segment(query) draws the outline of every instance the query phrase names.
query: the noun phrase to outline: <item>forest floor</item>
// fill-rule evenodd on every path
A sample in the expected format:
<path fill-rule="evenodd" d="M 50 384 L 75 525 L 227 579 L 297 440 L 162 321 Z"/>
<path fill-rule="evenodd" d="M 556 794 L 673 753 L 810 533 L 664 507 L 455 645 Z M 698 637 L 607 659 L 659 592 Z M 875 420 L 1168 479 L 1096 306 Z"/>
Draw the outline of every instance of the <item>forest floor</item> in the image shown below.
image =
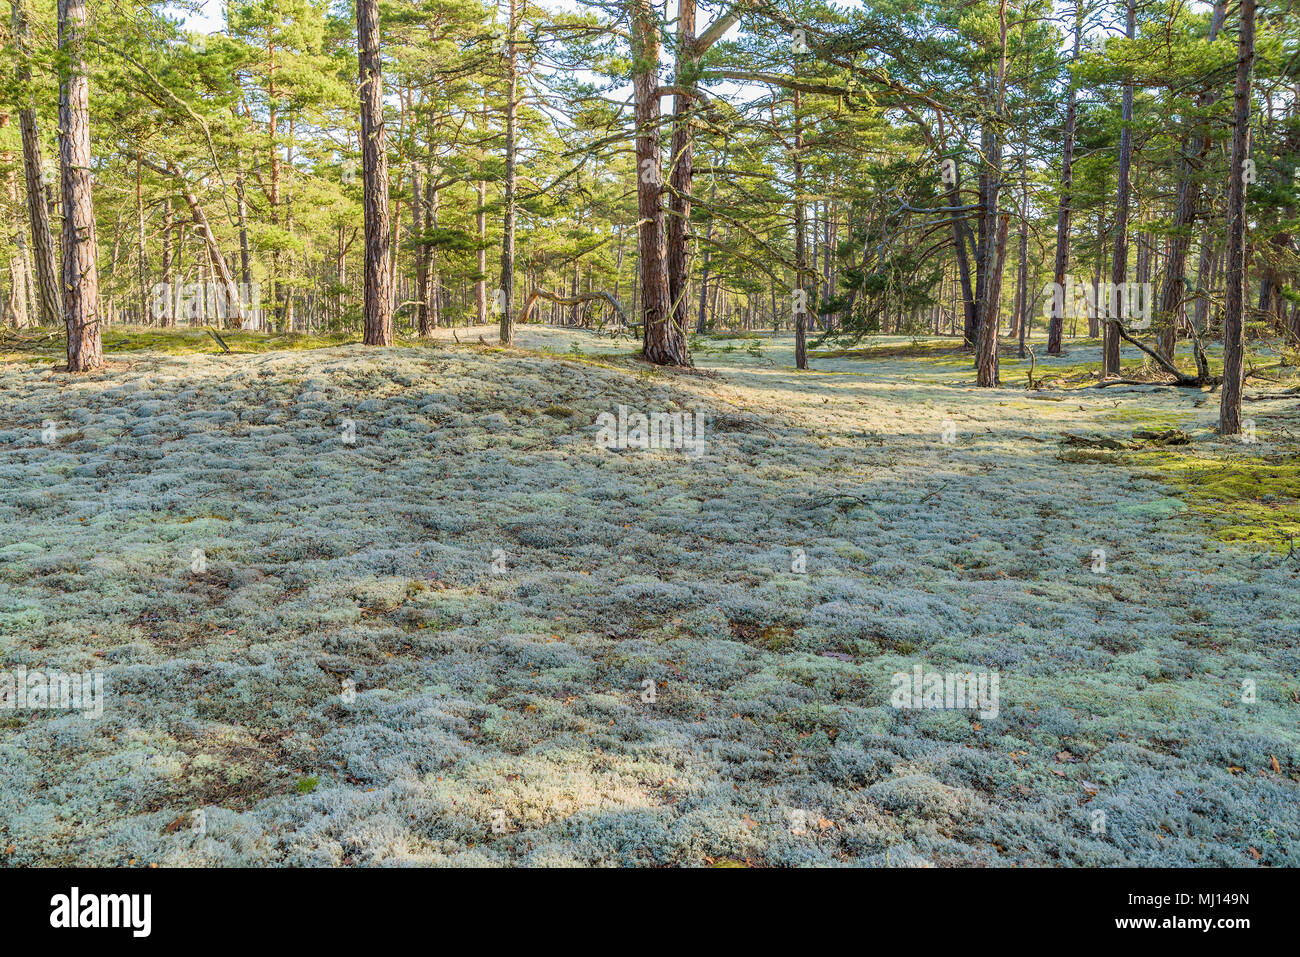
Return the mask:
<path fill-rule="evenodd" d="M 10 350 L 0 368 L 0 670 L 103 671 L 103 717 L 52 710 L 0 710 L 0 860 L 13 864 L 431 864 L 1300 865 L 1300 551 L 1300 418 L 1296 396 L 1248 403 L 1254 442 L 1217 437 L 1218 394 L 1161 387 L 1087 388 L 1081 370 L 1098 362 L 1095 343 L 1036 367 L 1060 388 L 1025 390 L 1027 363 L 1004 360 L 1002 390 L 976 390 L 968 360 L 945 343 L 882 338 L 795 372 L 790 337 L 698 338 L 695 373 L 655 370 L 630 357 L 634 344 L 569 330 L 522 327 L 516 350 L 452 343 L 374 351 L 354 345 L 219 355 L 211 339 L 184 350 L 112 351 L 105 371 L 71 380 L 39 353 Z M 595 417 L 622 404 L 632 412 L 705 412 L 704 452 L 600 448 Z M 996 709 L 894 708 L 892 677 L 915 670 L 997 676 Z M 1282 392 L 1300 382 L 1292 359 L 1247 392 Z M 1182 429 L 1190 443 L 1168 446 L 1134 432 Z"/>

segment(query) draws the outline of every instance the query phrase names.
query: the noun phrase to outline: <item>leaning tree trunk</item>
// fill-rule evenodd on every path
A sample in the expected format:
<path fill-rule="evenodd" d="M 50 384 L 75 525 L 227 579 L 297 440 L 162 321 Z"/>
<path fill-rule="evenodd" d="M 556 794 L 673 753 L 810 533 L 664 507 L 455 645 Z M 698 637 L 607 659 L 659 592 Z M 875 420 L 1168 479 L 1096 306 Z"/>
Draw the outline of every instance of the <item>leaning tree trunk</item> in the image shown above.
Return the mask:
<path fill-rule="evenodd" d="M 29 29 L 22 0 L 11 0 L 12 26 L 16 57 L 16 76 L 25 107 L 18 112 L 23 151 L 24 174 L 38 304 L 38 322 L 42 325 L 56 325 L 60 320 L 62 309 L 56 253 L 51 227 L 43 177 L 40 141 L 32 93 L 27 87 L 31 80 L 29 57 Z"/>
<path fill-rule="evenodd" d="M 85 0 L 58 0 L 58 40 L 61 59 L 60 98 L 59 102 L 62 210 L 62 260 L 63 302 L 67 342 L 68 372 L 96 370 L 103 363 L 98 293 L 97 251 L 92 194 L 88 80 L 84 58 Z"/>
<path fill-rule="evenodd" d="M 383 111 L 381 63 L 380 57 L 378 0 L 357 0 L 358 47 L 365 242 L 364 257 L 364 343 L 370 345 L 393 345 L 393 269 L 391 257 L 391 230 L 388 195 L 388 172 Z"/>
<path fill-rule="evenodd" d="M 196 194 L 185 179 L 183 170 L 175 162 L 168 160 L 165 166 L 160 167 L 145 160 L 145 165 L 176 180 L 183 198 L 190 211 L 195 232 L 204 244 L 215 276 L 223 289 L 224 306 L 218 310 L 218 316 L 226 321 L 226 325 L 232 328 L 241 328 L 245 317 L 245 306 L 234 277 L 230 270 L 203 208 Z M 206 293 L 202 299 L 206 306 L 207 298 Z"/>
<path fill-rule="evenodd" d="M 1245 197 L 1244 166 L 1250 147 L 1250 108 L 1255 39 L 1256 0 L 1241 0 L 1237 71 L 1234 92 L 1234 117 L 1227 199 L 1228 240 L 1226 278 L 1224 342 L 1224 374 L 1222 386 L 1219 429 L 1221 434 L 1233 435 L 1241 433 L 1241 406 L 1244 383 L 1244 313 L 1246 297 L 1245 240 Z"/>
<path fill-rule="evenodd" d="M 515 42 L 518 14 L 516 0 L 510 0 L 507 43 L 506 79 L 504 201 L 499 299 L 498 306 L 501 311 L 499 322 L 499 340 L 502 345 L 510 345 L 513 338 L 512 304 L 515 263 L 515 223 L 516 189 L 518 78 L 517 50 Z"/>
<path fill-rule="evenodd" d="M 690 359 L 683 329 L 673 322 L 666 259 L 665 213 L 663 203 L 662 160 L 659 138 L 660 111 L 657 69 L 660 52 L 660 40 L 657 14 L 650 0 L 632 0 L 634 72 L 633 81 L 635 106 L 640 286 L 640 314 L 643 327 L 643 357 L 650 362 L 662 365 L 689 365 Z"/>
<path fill-rule="evenodd" d="M 1055 294 L 1052 299 L 1052 313 L 1049 324 L 1047 354 L 1060 356 L 1062 348 L 1065 297 L 1062 293 L 1066 286 L 1069 261 L 1070 227 L 1072 196 L 1073 158 L 1077 116 L 1077 91 L 1072 77 L 1068 89 L 1064 136 L 1054 267 Z M 1082 0 L 1076 0 L 1072 56 L 1071 63 L 1078 59 L 1083 28 Z"/>
<path fill-rule="evenodd" d="M 1121 134 L 1112 267 L 1112 282 L 1115 288 L 1121 288 L 1127 276 L 1128 230 L 1132 144 L 1133 83 L 1126 82 L 1123 89 Z M 1103 328 L 1103 377 L 1118 375 L 1120 368 L 1120 336 L 1115 321 L 1106 321 Z M 1132 40 L 1135 35 L 1136 0 L 1127 0 L 1126 37 Z M 1113 295 L 1103 315 L 1110 320 L 1119 320 L 1125 317 L 1111 314 L 1119 307 L 1119 295 Z"/>

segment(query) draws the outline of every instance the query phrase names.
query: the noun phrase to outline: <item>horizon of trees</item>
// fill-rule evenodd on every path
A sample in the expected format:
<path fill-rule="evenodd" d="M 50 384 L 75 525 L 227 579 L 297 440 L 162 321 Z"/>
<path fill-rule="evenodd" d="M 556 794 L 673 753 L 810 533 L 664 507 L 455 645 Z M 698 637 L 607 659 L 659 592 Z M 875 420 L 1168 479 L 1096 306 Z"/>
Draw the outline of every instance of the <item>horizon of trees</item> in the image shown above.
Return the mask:
<path fill-rule="evenodd" d="M 1079 335 L 1103 339 L 1103 374 L 1119 378 L 1121 347 L 1132 347 L 1181 385 L 1223 384 L 1223 432 L 1237 432 L 1246 338 L 1274 336 L 1300 341 L 1300 11 L 1278 1 L 1123 0 L 1110 2 L 888 0 L 846 8 L 799 1 L 593 0 L 562 11 L 528 0 L 229 0 L 220 33 L 190 35 L 164 4 L 105 5 L 97 0 L 11 0 L 0 129 L 4 253 L 0 260 L 0 321 L 10 326 L 66 324 L 70 370 L 97 367 L 101 323 L 228 325 L 278 332 L 360 332 L 371 345 L 449 325 L 498 323 L 503 344 L 522 318 L 581 325 L 631 322 L 649 362 L 689 364 L 689 332 L 764 328 L 796 332 L 796 365 L 807 368 L 808 336 L 854 339 L 873 333 L 954 335 L 971 348 L 979 385 L 996 386 L 1001 341 L 1045 338 L 1050 355 Z M 1203 344 L 1225 342 L 1224 376 L 1210 376 Z M 1195 375 L 1178 366 L 1179 350 L 1193 352 Z"/>

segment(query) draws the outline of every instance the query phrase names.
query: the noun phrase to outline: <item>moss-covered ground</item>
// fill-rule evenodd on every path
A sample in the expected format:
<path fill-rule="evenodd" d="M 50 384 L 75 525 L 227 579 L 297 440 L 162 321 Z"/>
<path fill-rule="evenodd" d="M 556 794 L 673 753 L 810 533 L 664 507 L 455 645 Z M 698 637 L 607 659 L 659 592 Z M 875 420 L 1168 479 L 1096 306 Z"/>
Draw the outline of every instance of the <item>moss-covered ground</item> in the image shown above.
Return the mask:
<path fill-rule="evenodd" d="M 1300 863 L 1300 586 L 1296 396 L 1248 403 L 1252 442 L 1217 437 L 1218 394 L 1153 386 L 1024 388 L 1026 365 L 1004 359 L 1004 389 L 980 390 L 953 343 L 882 337 L 796 372 L 790 337 L 696 338 L 696 371 L 647 368 L 627 340 L 530 325 L 503 351 L 488 328 L 378 351 L 336 340 L 227 334 L 228 355 L 203 331 L 111 330 L 105 370 L 73 379 L 57 370 L 58 339 L 0 346 L 0 669 L 102 670 L 106 700 L 99 720 L 53 710 L 0 711 L 0 854 L 11 864 L 1201 865 L 1292 866 Z M 705 412 L 704 454 L 600 447 L 595 419 L 622 404 L 641 412 Z M 890 676 L 916 668 L 1000 675 L 999 713 L 893 708 Z M 1075 342 L 1061 359 L 1039 360 L 1036 377 L 1096 367 L 1097 345 Z M 1250 393 L 1294 387 L 1294 369 L 1278 365 Z M 1187 445 L 1154 445 L 1134 432 L 1182 429 Z"/>

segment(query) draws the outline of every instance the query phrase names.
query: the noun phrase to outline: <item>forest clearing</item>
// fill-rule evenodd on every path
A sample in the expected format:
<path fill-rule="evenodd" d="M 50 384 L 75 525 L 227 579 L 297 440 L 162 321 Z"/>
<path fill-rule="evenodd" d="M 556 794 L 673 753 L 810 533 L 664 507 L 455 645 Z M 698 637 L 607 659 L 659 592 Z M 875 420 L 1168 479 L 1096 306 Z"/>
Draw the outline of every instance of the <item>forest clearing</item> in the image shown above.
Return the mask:
<path fill-rule="evenodd" d="M 1300 510 L 1295 399 L 1252 401 L 1253 442 L 1217 437 L 1217 406 L 1207 392 L 1151 386 L 981 390 L 949 340 L 871 339 L 868 358 L 818 358 L 812 374 L 793 368 L 793 336 L 695 339 L 696 373 L 664 371 L 633 358 L 630 342 L 572 329 L 520 326 L 513 351 L 452 341 L 372 352 L 358 345 L 224 355 L 207 336 L 190 336 L 191 354 L 110 350 L 104 371 L 70 380 L 30 355 L 2 366 L 0 592 L 7 662 L 103 673 L 109 707 L 97 722 L 60 714 L 7 718 L 0 753 L 0 837 L 13 864 L 144 864 L 917 865 L 1293 865 L 1299 852 L 1296 581 Z M 594 421 L 620 404 L 642 410 L 704 409 L 705 451 L 600 449 Z M 891 675 L 926 671 L 1000 673 L 998 713 L 891 708 Z M 1049 381 L 1096 361 L 1096 342 L 1037 366 Z M 1171 428 L 1187 435 L 1187 446 L 1134 438 Z M 1294 388 L 1300 375 L 1288 365 L 1267 389 Z M 1077 447 L 1067 436 L 1112 440 L 1119 449 Z M 40 439 L 51 409 L 59 409 L 53 443 Z"/>

